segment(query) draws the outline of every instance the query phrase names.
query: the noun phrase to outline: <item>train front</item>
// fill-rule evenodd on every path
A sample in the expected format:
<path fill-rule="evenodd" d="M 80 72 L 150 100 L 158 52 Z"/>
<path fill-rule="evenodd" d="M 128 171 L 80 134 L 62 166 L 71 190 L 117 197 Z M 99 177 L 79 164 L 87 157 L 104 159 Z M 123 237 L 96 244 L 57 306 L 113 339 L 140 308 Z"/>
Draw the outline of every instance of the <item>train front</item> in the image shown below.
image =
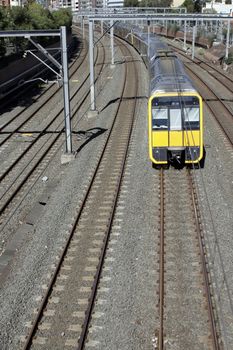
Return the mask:
<path fill-rule="evenodd" d="M 171 164 L 175 166 L 181 166 L 192 163 L 199 163 L 203 156 L 203 129 L 202 100 L 199 94 L 195 91 L 191 92 L 166 92 L 162 93 L 158 92 L 152 95 L 149 99 L 148 107 L 149 125 L 149 150 L 150 158 L 155 165 L 166 165 Z"/>

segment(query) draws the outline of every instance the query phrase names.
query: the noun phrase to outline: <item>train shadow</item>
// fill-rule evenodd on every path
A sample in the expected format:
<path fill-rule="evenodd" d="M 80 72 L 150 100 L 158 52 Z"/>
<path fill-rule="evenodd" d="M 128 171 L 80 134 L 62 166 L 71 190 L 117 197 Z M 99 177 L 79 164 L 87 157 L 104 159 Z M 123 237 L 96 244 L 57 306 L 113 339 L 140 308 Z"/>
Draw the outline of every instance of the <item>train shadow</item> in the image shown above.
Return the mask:
<path fill-rule="evenodd" d="M 75 149 L 75 152 L 76 154 L 80 152 L 86 145 L 94 139 L 107 131 L 107 129 L 96 127 L 97 128 L 93 128 L 83 131 L 76 131 L 78 132 L 73 131 L 72 134 L 74 135 L 75 133 L 78 137 L 78 141 L 84 141 L 76 151 Z"/>
<path fill-rule="evenodd" d="M 120 100 L 120 97 L 118 97 L 116 98 L 111 100 L 107 103 L 105 107 L 102 108 L 100 112 L 104 111 L 106 108 Z M 133 100 L 135 99 L 135 97 L 126 97 L 122 98 L 122 101 Z M 136 99 L 138 100 L 141 99 L 146 99 L 147 101 L 148 97 L 149 96 L 137 96 Z"/>
<path fill-rule="evenodd" d="M 183 161 L 182 163 L 176 162 L 170 162 L 164 166 L 157 166 L 153 165 L 153 168 L 158 169 L 164 168 L 162 169 L 167 170 L 171 167 L 177 170 L 181 170 L 185 168 L 194 170 L 203 169 L 205 165 L 206 153 L 206 148 L 204 145 L 203 150 L 203 158 L 196 164 L 185 164 Z"/>
<path fill-rule="evenodd" d="M 183 165 L 179 167 L 180 166 L 176 167 L 175 166 L 173 167 L 179 170 L 184 168 L 185 167 L 189 169 L 195 170 L 202 169 L 203 169 L 205 165 L 206 153 L 206 149 L 204 145 L 203 148 L 203 157 L 198 163 L 187 165 L 183 164 Z"/>
<path fill-rule="evenodd" d="M 0 115 L 11 112 L 13 110 L 18 107 L 27 108 L 38 101 L 42 94 L 46 92 L 51 86 L 56 84 L 58 90 L 60 87 L 56 77 L 53 72 L 49 70 L 39 72 L 36 77 L 31 76 L 24 79 L 23 77 L 16 81 L 13 87 L 11 87 L 6 91 L 0 90 Z M 81 49 L 81 42 L 75 38 L 73 40 L 73 50 L 69 54 L 68 60 L 69 64 L 73 62 L 77 57 Z M 22 73 L 20 69 L 19 72 L 16 72 L 17 74 Z M 9 67 L 4 67 L 5 70 L 9 69 Z M 21 64 L 19 60 L 19 65 Z M 4 81 L 1 82 L 4 83 Z"/>

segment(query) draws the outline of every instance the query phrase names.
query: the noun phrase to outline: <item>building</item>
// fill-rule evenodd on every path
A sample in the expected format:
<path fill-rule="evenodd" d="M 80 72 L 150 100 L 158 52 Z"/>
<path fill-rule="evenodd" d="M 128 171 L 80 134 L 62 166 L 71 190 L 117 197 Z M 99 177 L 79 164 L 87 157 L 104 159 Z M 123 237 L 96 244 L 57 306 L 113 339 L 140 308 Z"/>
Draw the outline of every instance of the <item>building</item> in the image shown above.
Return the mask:
<path fill-rule="evenodd" d="M 0 6 L 7 7 L 11 6 L 10 5 L 10 0 L 0 0 Z"/>
<path fill-rule="evenodd" d="M 211 10 L 215 10 L 218 13 L 224 14 L 232 16 L 233 10 L 233 1 L 231 0 L 227 1 L 232 3 L 226 5 L 225 0 L 222 0 L 222 2 L 215 2 L 215 0 L 210 1 L 212 2 L 206 2 L 205 7 L 202 8 L 202 11 L 203 13 L 213 11 Z"/>
<path fill-rule="evenodd" d="M 124 5 L 124 0 L 107 0 L 107 7 L 112 8 L 123 7 Z"/>

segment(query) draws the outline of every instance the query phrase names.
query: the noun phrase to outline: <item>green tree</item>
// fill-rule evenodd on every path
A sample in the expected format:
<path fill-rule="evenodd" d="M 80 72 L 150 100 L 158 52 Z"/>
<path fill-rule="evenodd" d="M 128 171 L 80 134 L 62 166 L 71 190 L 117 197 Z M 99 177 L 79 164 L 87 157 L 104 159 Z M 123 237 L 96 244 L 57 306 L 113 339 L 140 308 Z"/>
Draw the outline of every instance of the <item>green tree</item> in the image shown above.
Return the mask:
<path fill-rule="evenodd" d="M 31 24 L 33 29 L 49 29 L 53 28 L 53 18 L 49 10 L 45 9 L 40 5 L 36 3 L 31 3 L 33 4 L 28 5 L 27 10 L 28 8 L 28 16 L 29 14 Z"/>
<path fill-rule="evenodd" d="M 139 5 L 139 4 L 138 0 L 124 0 L 124 7 L 138 7 Z"/>
<path fill-rule="evenodd" d="M 5 7 L 0 6 L 0 30 L 5 30 L 9 29 L 11 21 L 9 14 L 9 12 L 7 8 Z"/>
<path fill-rule="evenodd" d="M 139 3 L 140 7 L 170 7 L 173 1 L 174 0 L 143 0 Z"/>
<path fill-rule="evenodd" d="M 31 30 L 32 28 L 31 19 L 29 15 L 28 10 L 26 7 L 20 7 L 16 6 L 18 7 L 12 7 L 10 10 L 10 15 L 12 22 L 12 29 L 17 30 Z"/>
<path fill-rule="evenodd" d="M 72 14 L 70 9 L 65 8 L 63 9 L 58 10 L 60 11 L 56 11 L 52 12 L 52 15 L 54 23 L 54 28 L 58 28 L 61 26 L 65 26 L 69 28 L 71 27 L 72 23 Z"/>
<path fill-rule="evenodd" d="M 10 26 L 11 20 L 8 12 L 6 8 L 4 7 L 0 7 L 0 30 L 6 30 L 10 28 Z M 2 57 L 4 56 L 6 52 L 6 47 L 5 40 L 6 39 L 2 38 L 0 40 L 0 57 Z"/>
<path fill-rule="evenodd" d="M 194 12 L 194 2 L 191 0 L 185 0 L 181 6 L 181 7 L 185 7 L 187 8 L 187 12 L 190 13 Z"/>
<path fill-rule="evenodd" d="M 185 0 L 181 6 L 181 7 L 185 7 L 187 8 L 187 12 L 194 13 L 201 13 L 202 11 L 203 0 Z"/>
<path fill-rule="evenodd" d="M 72 14 L 70 9 L 61 9 L 57 11 L 51 12 L 35 2 L 35 0 L 28 0 L 26 7 L 16 7 L 8 8 L 0 7 L 0 30 L 26 30 L 53 29 L 57 29 L 61 26 L 65 26 L 69 29 L 72 24 Z M 4 56 L 6 52 L 6 47 L 7 43 L 12 43 L 15 47 L 17 52 L 23 51 L 28 48 L 29 44 L 28 40 L 21 38 L 15 38 L 13 37 L 9 39 L 0 39 L 0 57 Z M 46 45 L 52 42 L 54 42 L 54 38 L 50 37 L 42 37 L 37 39 L 41 44 Z"/>

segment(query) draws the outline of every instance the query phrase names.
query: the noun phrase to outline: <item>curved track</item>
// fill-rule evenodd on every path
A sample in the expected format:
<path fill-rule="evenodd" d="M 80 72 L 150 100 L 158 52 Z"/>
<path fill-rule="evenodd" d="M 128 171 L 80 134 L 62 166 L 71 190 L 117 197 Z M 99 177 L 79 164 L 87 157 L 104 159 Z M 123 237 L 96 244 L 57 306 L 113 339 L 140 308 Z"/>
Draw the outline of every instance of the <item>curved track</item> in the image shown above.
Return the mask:
<path fill-rule="evenodd" d="M 48 348 L 53 348 L 57 340 L 49 335 L 62 332 L 62 323 L 58 315 L 62 313 L 63 322 L 70 323 L 70 330 L 75 331 L 75 337 L 66 340 L 66 345 L 77 346 L 79 350 L 84 348 L 87 338 L 88 330 L 100 278 L 113 220 L 121 185 L 134 119 L 136 104 L 138 84 L 137 71 L 134 64 L 129 61 L 125 64 L 125 77 L 120 98 L 112 126 L 107 137 L 97 165 L 72 227 L 69 235 L 50 282 L 23 349 L 33 348 L 45 341 Z M 47 326 L 49 314 L 46 310 L 50 309 L 53 302 L 57 297 L 59 292 L 59 302 L 56 308 L 56 317 L 48 330 Z M 69 281 L 65 290 L 58 287 L 64 275 L 64 270 L 70 271 Z M 83 257 L 74 253 L 78 244 L 80 251 L 86 252 Z M 101 215 L 102 208 L 96 206 L 101 200 L 105 206 L 103 215 Z M 72 319 L 75 315 L 78 319 L 78 324 L 72 326 Z M 130 51 L 123 46 L 122 51 L 129 56 Z M 72 304 L 73 309 L 63 312 L 64 308 L 69 310 Z M 87 267 L 91 260 L 93 267 Z M 126 96 L 132 96 L 132 98 L 124 100 Z M 74 272 L 78 267 L 78 273 L 74 276 Z M 69 285 L 72 281 L 73 293 Z M 83 301 L 83 293 L 88 295 Z M 132 92 L 132 80 L 134 88 Z M 88 226 L 85 225 L 88 218 Z M 92 253 L 90 258 L 88 251 Z M 89 275 L 85 276 L 87 270 Z M 85 235 L 82 234 L 85 228 Z M 67 269 L 67 262 L 70 267 Z M 69 304 L 67 301 L 69 294 Z M 98 229 L 98 235 L 95 234 Z M 77 309 L 73 308 L 75 304 Z"/>
<path fill-rule="evenodd" d="M 5 226 L 10 218 L 9 214 L 13 207 L 17 207 L 18 195 L 20 192 L 19 201 L 25 194 L 25 190 L 27 193 L 27 188 L 31 186 L 32 182 L 32 175 L 38 177 L 46 164 L 63 145 L 64 124 L 63 119 L 63 107 L 61 106 L 51 115 L 50 119 L 42 130 L 36 134 L 29 143 L 24 143 L 22 148 L 17 151 L 9 166 L 7 161 L 7 168 L 3 167 L 0 176 L 1 181 L 0 192 L 0 197 L 1 203 L 0 207 L 1 223 Z M 82 83 L 71 95 L 71 106 L 72 114 L 71 119 L 75 125 L 77 122 L 77 112 L 88 98 L 89 94 L 89 86 L 87 86 L 89 75 L 87 75 Z M 100 60 L 100 64 L 98 67 L 98 75 L 103 70 L 105 58 L 99 58 L 98 51 L 95 60 L 95 61 Z M 77 103 L 77 98 L 79 98 L 79 103 Z"/>
<path fill-rule="evenodd" d="M 233 79 L 225 74 L 215 67 L 208 63 L 199 59 L 195 59 L 194 61 L 189 57 L 180 49 L 175 46 L 171 45 L 174 50 L 178 51 L 182 58 L 188 59 L 192 64 L 191 64 L 188 62 L 184 62 L 185 67 L 189 72 L 194 81 L 196 80 L 200 82 L 200 86 L 199 90 L 201 94 L 204 101 L 229 141 L 232 146 L 233 144 L 233 111 L 232 107 L 227 104 L 228 100 L 220 97 L 215 91 L 209 82 L 207 82 L 199 68 L 198 72 L 193 69 L 192 65 L 197 65 L 209 74 L 214 79 L 221 84 L 233 95 Z"/>

